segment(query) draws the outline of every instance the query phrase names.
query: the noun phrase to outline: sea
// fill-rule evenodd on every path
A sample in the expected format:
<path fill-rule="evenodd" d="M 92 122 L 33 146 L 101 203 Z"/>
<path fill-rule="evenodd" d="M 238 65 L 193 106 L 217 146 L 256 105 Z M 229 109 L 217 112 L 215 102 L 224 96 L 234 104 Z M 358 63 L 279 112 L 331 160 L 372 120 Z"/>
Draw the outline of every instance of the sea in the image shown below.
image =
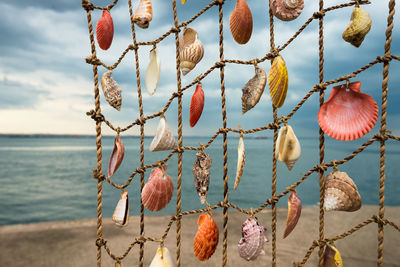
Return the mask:
<path fill-rule="evenodd" d="M 97 181 L 92 176 L 92 169 L 96 169 L 96 136 L 0 135 L 0 225 L 5 225 L 89 218 L 95 218 L 97 205 Z M 243 208 L 257 208 L 271 195 L 272 159 L 272 136 L 245 138 L 246 160 L 242 178 L 236 192 L 233 188 L 237 163 L 237 155 L 238 135 L 228 135 L 228 167 L 229 201 Z M 379 142 L 375 142 L 352 160 L 339 166 L 339 170 L 347 172 L 357 185 L 363 204 L 379 205 Z M 302 177 L 305 173 L 319 163 L 319 146 L 317 138 L 298 137 L 301 143 L 302 154 L 292 170 L 288 171 L 284 163 L 278 161 L 277 190 L 278 194 Z M 400 146 L 389 140 L 386 145 L 387 149 L 386 160 L 385 205 L 400 206 L 400 166 L 399 162 Z M 213 162 L 210 172 L 210 184 L 207 200 L 212 205 L 223 200 L 223 159 L 222 138 L 220 135 L 205 151 L 211 155 Z M 184 151 L 183 156 L 182 193 L 182 211 L 196 209 L 205 207 L 200 203 L 194 184 L 192 169 L 196 156 L 196 151 Z M 125 147 L 125 157 L 120 167 L 111 179 L 118 184 L 124 184 L 130 175 L 140 164 L 140 138 L 133 136 L 122 136 Z M 359 147 L 367 138 L 346 142 L 338 141 L 327 137 L 325 157 L 326 161 L 343 159 Z M 303 205 L 317 205 L 319 200 L 319 183 L 317 174 L 312 174 L 296 188 Z M 105 181 L 103 185 L 103 216 L 111 217 L 122 191 L 113 187 Z M 168 161 L 167 174 L 171 176 L 175 185 L 173 198 L 166 208 L 158 212 L 145 211 L 146 215 L 173 214 L 176 210 L 177 154 Z M 136 175 L 128 187 L 130 205 L 130 215 L 138 215 L 140 210 L 140 175 Z M 109 160 L 115 137 L 106 136 L 102 138 L 103 152 L 103 170 L 106 175 Z M 150 138 L 145 138 L 145 164 L 152 164 L 167 156 L 169 152 L 149 152 Z M 183 146 L 198 146 L 199 142 L 206 144 L 210 137 L 183 137 Z M 287 195 L 278 202 L 278 206 L 287 206 Z M 145 181 L 147 181 L 151 170 L 145 172 Z"/>

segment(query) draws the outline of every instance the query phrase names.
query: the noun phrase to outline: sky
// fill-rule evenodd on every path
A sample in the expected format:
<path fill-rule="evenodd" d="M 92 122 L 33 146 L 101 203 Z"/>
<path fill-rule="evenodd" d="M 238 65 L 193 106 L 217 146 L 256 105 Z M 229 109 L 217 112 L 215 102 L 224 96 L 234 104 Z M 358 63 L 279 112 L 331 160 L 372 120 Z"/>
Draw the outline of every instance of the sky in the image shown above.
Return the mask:
<path fill-rule="evenodd" d="M 91 54 L 86 16 L 80 1 L 61 0 L 57 1 L 48 0 L 34 1 L 22 0 L 12 1 L 0 0 L 0 106 L 0 133 L 31 134 L 95 134 L 95 124 L 85 113 L 94 108 L 92 65 L 86 64 L 85 58 Z M 384 46 L 388 9 L 388 0 L 381 0 L 362 7 L 371 15 L 373 25 L 360 48 L 355 48 L 340 37 L 350 21 L 352 6 L 326 13 L 324 30 L 325 38 L 325 80 L 331 80 L 350 73 L 384 54 Z M 288 114 L 314 85 L 318 83 L 318 21 L 314 20 L 301 35 L 280 53 L 285 59 L 289 74 L 289 88 L 285 104 L 278 111 L 279 116 Z M 272 121 L 272 108 L 267 86 L 259 103 L 244 115 L 241 114 L 241 89 L 254 74 L 254 67 L 249 65 L 226 64 L 225 79 L 227 101 L 228 127 L 236 128 L 238 124 L 247 129 L 263 126 Z M 267 1 L 248 0 L 253 16 L 253 32 L 250 41 L 244 45 L 237 44 L 233 39 L 229 29 L 229 17 L 235 6 L 235 0 L 226 0 L 224 7 L 224 58 L 246 60 L 263 57 L 269 50 L 269 29 Z M 144 110 L 145 117 L 163 108 L 176 88 L 175 52 L 175 37 L 173 33 L 157 46 L 161 62 L 161 77 L 155 96 L 148 96 L 144 84 L 145 71 L 149 62 L 150 46 L 140 47 L 139 51 Z M 214 134 L 222 124 L 219 70 L 216 69 L 202 81 L 205 97 L 204 112 L 194 129 L 189 126 L 189 112 L 190 100 L 195 88 L 186 89 L 183 98 L 183 134 L 206 136 Z M 123 91 L 122 111 L 117 111 L 109 106 L 101 92 L 101 102 L 102 114 L 116 126 L 124 127 L 139 117 L 134 52 L 130 51 L 114 72 L 114 77 Z M 190 25 L 197 31 L 205 49 L 204 58 L 190 73 L 182 77 L 182 86 L 189 84 L 197 76 L 203 73 L 219 60 L 218 41 L 218 7 L 214 6 Z M 110 50 L 104 51 L 96 45 L 98 58 L 109 65 L 113 64 L 132 41 L 128 4 L 126 0 L 121 0 L 111 11 L 114 23 L 114 37 Z M 173 25 L 172 4 L 167 0 L 153 0 L 153 18 L 148 29 L 137 28 L 137 41 L 151 41 L 169 30 Z M 318 95 L 314 94 L 294 116 L 290 123 L 299 136 L 318 136 L 317 113 L 319 109 Z M 390 71 L 388 113 L 388 129 L 400 135 L 400 93 L 398 89 L 400 82 L 400 62 L 392 60 Z M 275 43 L 282 46 L 318 8 L 318 1 L 305 0 L 305 6 L 301 15 L 294 21 L 286 22 L 275 19 Z M 377 64 L 352 80 L 362 82 L 361 90 L 370 95 L 381 105 L 382 64 Z M 184 6 L 177 0 L 179 22 L 186 21 L 212 0 L 188 0 Z M 177 130 L 177 103 L 176 98 L 166 113 L 168 124 L 175 134 Z M 400 15 L 396 12 L 391 54 L 400 56 L 398 19 Z M 146 122 L 145 135 L 153 135 L 158 122 L 158 118 Z M 94 10 L 92 14 L 94 26 L 101 15 L 101 10 Z M 135 126 L 125 133 L 131 135 L 139 135 L 139 127 Z M 328 0 L 325 7 L 347 2 L 348 1 Z M 95 5 L 105 6 L 113 1 L 93 1 Z M 259 65 L 268 73 L 270 66 L 269 61 Z M 104 126 L 103 134 L 114 134 L 111 130 Z M 369 135 L 377 133 L 379 122 Z M 106 70 L 100 66 L 99 73 L 103 74 Z M 326 91 L 327 97 L 331 91 L 331 85 Z M 133 1 L 135 10 L 139 1 Z"/>

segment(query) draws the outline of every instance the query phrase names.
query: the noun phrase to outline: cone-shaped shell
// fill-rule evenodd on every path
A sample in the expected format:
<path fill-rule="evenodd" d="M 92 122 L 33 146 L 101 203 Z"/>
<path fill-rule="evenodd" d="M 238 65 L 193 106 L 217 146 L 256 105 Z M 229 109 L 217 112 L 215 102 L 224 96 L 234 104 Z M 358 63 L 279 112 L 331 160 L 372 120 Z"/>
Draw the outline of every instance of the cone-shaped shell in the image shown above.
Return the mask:
<path fill-rule="evenodd" d="M 219 233 L 218 228 L 214 220 L 210 215 L 211 214 L 205 213 L 207 214 L 200 215 L 198 219 L 198 230 L 195 236 L 193 245 L 194 253 L 200 261 L 204 261 L 208 259 L 212 256 L 215 251 L 218 244 L 219 237 Z"/>
<path fill-rule="evenodd" d="M 274 107 L 279 108 L 283 105 L 285 100 L 288 88 L 288 73 L 284 59 L 280 55 L 273 60 L 271 68 L 269 72 L 268 77 L 269 90 L 272 101 Z"/>
<path fill-rule="evenodd" d="M 210 156 L 203 151 L 196 153 L 196 159 L 192 169 L 194 177 L 195 186 L 199 196 L 201 203 L 204 204 L 206 203 L 206 199 L 208 192 L 209 183 L 210 177 L 210 171 L 209 171 L 212 165 L 212 160 Z"/>
<path fill-rule="evenodd" d="M 121 107 L 122 101 L 122 94 L 121 96 L 122 91 L 117 83 L 114 81 L 113 76 L 112 70 L 108 71 L 102 75 L 101 82 L 102 89 L 105 97 L 109 104 L 113 107 L 119 111 Z"/>
<path fill-rule="evenodd" d="M 198 37 L 197 33 L 194 29 L 190 28 L 185 28 L 182 35 L 180 37 L 179 42 L 180 66 L 183 75 L 185 75 L 193 69 L 200 61 L 203 57 L 204 53 L 204 49 L 203 45 Z"/>
<path fill-rule="evenodd" d="M 251 109 L 258 103 L 261 96 L 264 91 L 266 85 L 266 81 L 267 79 L 265 71 L 257 66 L 255 66 L 255 76 L 247 82 L 245 86 L 242 89 L 242 114 L 246 113 L 247 111 Z"/>
<path fill-rule="evenodd" d="M 275 158 L 280 161 L 285 163 L 288 169 L 288 170 L 292 170 L 295 163 L 300 157 L 301 153 L 301 147 L 299 142 L 293 131 L 292 126 L 286 125 L 279 130 L 278 137 L 276 144 L 275 151 Z"/>
<path fill-rule="evenodd" d="M 334 245 L 328 244 L 325 246 L 324 257 L 324 262 L 323 267 L 343 267 L 343 264 L 342 259 L 340 253 Z"/>
<path fill-rule="evenodd" d="M 296 226 L 301 214 L 301 201 L 296 192 L 292 191 L 288 199 L 288 213 L 286 222 L 286 226 L 284 232 L 283 238 L 285 238 L 292 232 L 295 227 Z"/>
<path fill-rule="evenodd" d="M 356 6 L 353 10 L 351 17 L 349 26 L 346 28 L 342 35 L 342 38 L 356 47 L 359 47 L 363 41 L 365 37 L 370 30 L 372 23 L 372 21 L 370 15 L 364 10 Z"/>
<path fill-rule="evenodd" d="M 347 211 L 351 212 L 360 209 L 362 202 L 355 183 L 353 181 L 346 173 L 335 170 L 326 177 L 324 187 L 325 188 L 324 195 L 324 209 L 327 211 L 335 210 L 340 211 Z"/>
<path fill-rule="evenodd" d="M 242 237 L 238 244 L 238 251 L 240 256 L 245 259 L 249 261 L 254 260 L 260 255 L 265 255 L 264 249 L 264 245 L 268 240 L 264 233 L 266 231 L 265 227 L 261 226 L 256 219 L 252 218 L 248 218 L 242 225 Z"/>
<path fill-rule="evenodd" d="M 153 259 L 149 267 L 174 267 L 174 264 L 171 256 L 169 250 L 165 247 L 164 246 L 162 247 L 160 246 L 157 250 L 156 254 Z"/>
<path fill-rule="evenodd" d="M 189 122 L 191 127 L 194 127 L 198 121 L 202 113 L 204 105 L 204 92 L 201 84 L 197 84 L 195 91 L 191 99 L 190 110 Z"/>
<path fill-rule="evenodd" d="M 108 168 L 108 177 L 111 177 L 116 171 L 120 165 L 123 159 L 124 155 L 124 145 L 121 139 L 119 134 L 117 134 L 117 135 L 114 142 L 114 146 L 111 154 L 109 163 Z"/>
<path fill-rule="evenodd" d="M 150 151 L 153 152 L 155 151 L 170 150 L 178 148 L 178 145 L 172 133 L 167 124 L 166 120 L 164 116 L 161 116 L 160 121 L 157 128 L 156 134 L 150 145 Z"/>
<path fill-rule="evenodd" d="M 141 195 L 143 204 L 148 210 L 153 211 L 158 211 L 164 208 L 171 200 L 174 189 L 174 185 L 172 180 L 170 176 L 165 173 L 166 169 L 167 169 L 167 165 L 161 166 L 163 167 L 153 169 L 148 180 L 143 189 Z"/>
<path fill-rule="evenodd" d="M 235 181 L 234 188 L 236 190 L 240 182 L 243 172 L 245 161 L 245 148 L 243 138 L 243 134 L 241 134 L 239 138 L 238 149 L 238 155 L 237 168 Z"/>
<path fill-rule="evenodd" d="M 151 0 L 140 0 L 139 4 L 137 8 L 133 19 L 135 24 L 136 24 L 140 27 L 145 29 L 149 27 L 149 24 L 152 19 L 152 5 Z"/>
<path fill-rule="evenodd" d="M 301 13 L 304 7 L 304 0 L 270 0 L 270 5 L 273 15 L 279 19 L 285 21 L 290 21 L 296 19 Z"/>
<path fill-rule="evenodd" d="M 161 64 L 160 59 L 158 56 L 157 49 L 155 48 L 150 51 L 150 61 L 148 66 L 146 72 L 145 82 L 147 91 L 149 95 L 153 95 L 155 92 L 159 82 L 160 78 L 160 70 Z"/>
<path fill-rule="evenodd" d="M 128 224 L 129 218 L 129 208 L 128 191 L 124 190 L 121 192 L 121 196 L 118 202 L 113 214 L 112 219 L 118 226 L 124 226 Z"/>
<path fill-rule="evenodd" d="M 114 29 L 113 25 L 113 21 L 109 11 L 105 10 L 104 10 L 102 14 L 102 16 L 98 21 L 96 25 L 96 36 L 98 44 L 101 49 L 106 50 L 110 48 L 113 39 Z"/>
<path fill-rule="evenodd" d="M 357 139 L 368 133 L 374 126 L 378 118 L 378 106 L 374 99 L 370 95 L 360 92 L 361 82 L 353 82 L 348 85 L 345 84 L 333 87 L 333 88 L 328 100 L 322 105 L 318 113 L 318 121 L 321 128 L 328 136 L 336 139 L 345 141 Z"/>
<path fill-rule="evenodd" d="M 237 43 L 242 44 L 246 44 L 249 40 L 251 36 L 253 27 L 253 23 L 252 14 L 247 4 L 244 0 L 237 0 L 235 8 L 231 14 L 229 23 L 231 32 L 234 39 Z"/>

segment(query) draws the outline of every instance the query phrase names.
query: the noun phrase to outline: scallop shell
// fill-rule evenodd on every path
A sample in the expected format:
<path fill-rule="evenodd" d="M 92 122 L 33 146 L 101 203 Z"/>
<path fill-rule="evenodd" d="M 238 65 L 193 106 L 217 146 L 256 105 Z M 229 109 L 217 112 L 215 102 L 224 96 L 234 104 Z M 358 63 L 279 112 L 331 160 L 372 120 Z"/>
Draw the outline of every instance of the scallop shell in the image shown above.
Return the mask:
<path fill-rule="evenodd" d="M 300 158 L 301 154 L 301 147 L 299 142 L 293 131 L 292 126 L 286 125 L 279 130 L 278 137 L 276 144 L 275 151 L 275 158 L 280 161 L 285 163 L 289 171 L 292 169 L 296 161 Z"/>
<path fill-rule="evenodd" d="M 243 172 L 245 161 L 245 148 L 243 138 L 243 134 L 241 134 L 239 138 L 238 149 L 238 155 L 237 168 L 235 181 L 234 188 L 236 190 L 240 182 Z"/>
<path fill-rule="evenodd" d="M 152 19 L 152 5 L 151 0 L 140 0 L 140 2 L 137 8 L 133 19 L 135 24 L 144 29 L 148 28 L 149 26 L 149 24 Z"/>
<path fill-rule="evenodd" d="M 285 238 L 292 232 L 295 227 L 296 226 L 301 214 L 301 201 L 296 192 L 292 191 L 288 199 L 288 213 L 286 222 L 286 226 L 284 232 L 283 238 Z"/>
<path fill-rule="evenodd" d="M 170 176 L 165 173 L 168 165 L 165 165 L 160 168 L 156 168 L 151 171 L 150 176 L 142 191 L 141 195 L 143 204 L 148 210 L 153 211 L 158 211 L 164 208 L 171 200 L 174 189 L 174 185 L 172 180 Z"/>
<path fill-rule="evenodd" d="M 218 228 L 214 220 L 209 213 L 205 213 L 207 214 L 200 215 L 198 219 L 198 230 L 195 236 L 193 245 L 194 253 L 200 261 L 204 261 L 210 258 L 214 253 L 218 244 L 219 237 L 219 233 Z"/>
<path fill-rule="evenodd" d="M 356 6 L 353 10 L 351 17 L 349 26 L 346 28 L 342 35 L 342 38 L 356 47 L 359 47 L 363 41 L 365 37 L 370 30 L 372 23 L 372 21 L 370 15 L 364 10 Z"/>
<path fill-rule="evenodd" d="M 108 177 L 110 178 L 116 171 L 120 165 L 124 157 L 124 145 L 121 139 L 119 134 L 117 134 L 117 135 L 114 142 L 114 146 L 111 154 L 109 163 L 108 168 Z"/>
<path fill-rule="evenodd" d="M 350 211 L 348 212 L 359 210 L 362 204 L 361 198 L 358 192 L 356 184 L 353 181 L 346 173 L 335 170 L 326 177 L 324 187 L 325 188 L 324 195 L 324 209 L 327 211 L 335 210 L 340 211 Z"/>
<path fill-rule="evenodd" d="M 180 37 L 179 42 L 180 66 L 183 76 L 190 72 L 203 57 L 204 53 L 204 48 L 202 42 L 198 38 L 198 34 L 194 29 L 190 28 L 185 28 L 182 35 Z"/>
<path fill-rule="evenodd" d="M 288 88 L 288 73 L 285 62 L 282 56 L 279 56 L 274 59 L 270 70 L 268 75 L 268 79 L 269 89 L 272 101 L 274 107 L 279 108 L 283 105 L 285 100 Z"/>
<path fill-rule="evenodd" d="M 255 66 L 255 76 L 247 82 L 245 86 L 242 89 L 242 114 L 244 114 L 249 110 L 251 109 L 258 103 L 261 96 L 264 91 L 266 85 L 266 81 L 267 79 L 265 71 L 257 66 Z"/>
<path fill-rule="evenodd" d="M 258 255 L 265 255 L 264 247 L 264 243 L 269 241 L 264 234 L 266 228 L 260 225 L 256 219 L 252 218 L 248 218 L 242 225 L 242 237 L 238 244 L 238 251 L 240 256 L 248 261 L 257 259 Z"/>
<path fill-rule="evenodd" d="M 169 251 L 166 247 L 162 246 L 163 247 L 160 246 L 157 250 L 156 254 L 153 259 L 149 267 L 174 267 L 174 264 Z"/>
<path fill-rule="evenodd" d="M 201 84 L 197 84 L 195 91 L 191 99 L 190 110 L 189 122 L 191 127 L 194 127 L 198 121 L 202 113 L 204 105 L 204 92 Z"/>
<path fill-rule="evenodd" d="M 124 190 L 121 192 L 121 196 L 118 202 L 113 214 L 112 219 L 118 226 L 124 226 L 128 224 L 129 218 L 129 208 L 128 191 Z"/>
<path fill-rule="evenodd" d="M 328 244 L 325 246 L 324 255 L 324 260 L 323 267 L 343 267 L 343 264 L 342 259 L 340 253 L 337 249 L 333 244 Z"/>
<path fill-rule="evenodd" d="M 167 124 L 166 120 L 164 116 L 161 116 L 160 119 L 156 132 L 156 134 L 150 145 L 150 151 L 153 152 L 155 151 L 170 150 L 178 148 L 178 145 L 172 133 Z"/>
<path fill-rule="evenodd" d="M 242 44 L 246 44 L 249 40 L 251 36 L 253 27 L 253 23 L 252 14 L 247 4 L 244 0 L 237 0 L 235 8 L 231 14 L 229 23 L 231 32 L 234 39 L 237 43 Z"/>
<path fill-rule="evenodd" d="M 206 199 L 208 192 L 209 183 L 210 175 L 210 171 L 209 171 L 212 165 L 212 158 L 207 154 L 203 151 L 199 151 L 201 152 L 196 153 L 196 157 L 197 157 L 192 169 L 194 177 L 195 186 L 199 196 L 201 203 L 204 204 L 206 203 Z"/>
<path fill-rule="evenodd" d="M 146 71 L 145 83 L 146 85 L 147 91 L 150 95 L 154 95 L 160 79 L 160 68 L 161 66 L 160 59 L 158 56 L 157 49 L 155 48 L 150 51 L 150 61 Z"/>
<path fill-rule="evenodd" d="M 360 92 L 361 82 L 356 82 L 350 83 L 348 87 L 344 84 L 333 87 L 333 88 L 328 100 L 322 105 L 318 113 L 318 121 L 321 128 L 328 136 L 336 139 L 345 141 L 357 139 L 368 133 L 374 126 L 378 118 L 379 113 L 377 104 L 373 98 L 370 95 Z"/>
<path fill-rule="evenodd" d="M 121 96 L 122 91 L 119 86 L 114 80 L 113 78 L 113 74 L 112 70 L 108 71 L 102 75 L 101 82 L 102 89 L 105 97 L 109 104 L 113 107 L 119 111 L 121 107 L 122 101 L 122 94 Z"/>
<path fill-rule="evenodd" d="M 285 21 L 290 21 L 296 19 L 301 13 L 304 7 L 304 0 L 270 0 L 270 5 L 273 15 L 279 19 Z"/>
<path fill-rule="evenodd" d="M 110 48 L 113 39 L 114 29 L 113 25 L 113 21 L 109 11 L 105 10 L 104 10 L 102 14 L 102 16 L 98 21 L 96 25 L 96 35 L 98 44 L 101 49 L 106 50 Z"/>

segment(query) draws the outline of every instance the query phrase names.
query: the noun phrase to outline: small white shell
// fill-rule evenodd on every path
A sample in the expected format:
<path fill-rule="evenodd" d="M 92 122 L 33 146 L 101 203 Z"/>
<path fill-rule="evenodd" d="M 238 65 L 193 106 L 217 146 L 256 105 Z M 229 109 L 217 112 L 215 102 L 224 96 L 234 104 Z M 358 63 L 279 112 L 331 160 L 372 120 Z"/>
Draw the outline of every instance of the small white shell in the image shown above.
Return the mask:
<path fill-rule="evenodd" d="M 121 192 L 121 196 L 118 202 L 113 214 L 112 219 L 118 226 L 124 226 L 128 224 L 129 218 L 129 208 L 128 191 L 124 190 Z"/>
<path fill-rule="evenodd" d="M 155 48 L 150 51 L 150 61 L 146 71 L 145 83 L 146 85 L 147 91 L 149 95 L 153 95 L 155 92 L 159 82 L 160 78 L 160 68 L 161 66 L 160 59 L 158 56 L 157 49 Z"/>
<path fill-rule="evenodd" d="M 172 150 L 178 148 L 178 145 L 172 133 L 167 124 L 166 120 L 164 116 L 160 116 L 160 121 L 157 128 L 156 134 L 150 145 L 150 151 L 152 152 L 157 151 L 168 150 Z"/>
<path fill-rule="evenodd" d="M 281 128 L 279 132 L 275 150 L 275 158 L 280 161 L 285 163 L 290 171 L 296 162 L 299 158 L 301 154 L 301 149 L 300 144 L 291 126 L 288 125 Z"/>
<path fill-rule="evenodd" d="M 243 135 L 241 134 L 239 138 L 238 149 L 238 155 L 237 168 L 235 182 L 234 189 L 236 190 L 241 179 L 243 172 L 245 161 L 245 148 L 243 139 Z"/>
<path fill-rule="evenodd" d="M 162 247 L 160 246 L 157 250 L 156 254 L 153 259 L 149 267 L 174 267 L 174 264 L 169 251 L 166 247 Z"/>

